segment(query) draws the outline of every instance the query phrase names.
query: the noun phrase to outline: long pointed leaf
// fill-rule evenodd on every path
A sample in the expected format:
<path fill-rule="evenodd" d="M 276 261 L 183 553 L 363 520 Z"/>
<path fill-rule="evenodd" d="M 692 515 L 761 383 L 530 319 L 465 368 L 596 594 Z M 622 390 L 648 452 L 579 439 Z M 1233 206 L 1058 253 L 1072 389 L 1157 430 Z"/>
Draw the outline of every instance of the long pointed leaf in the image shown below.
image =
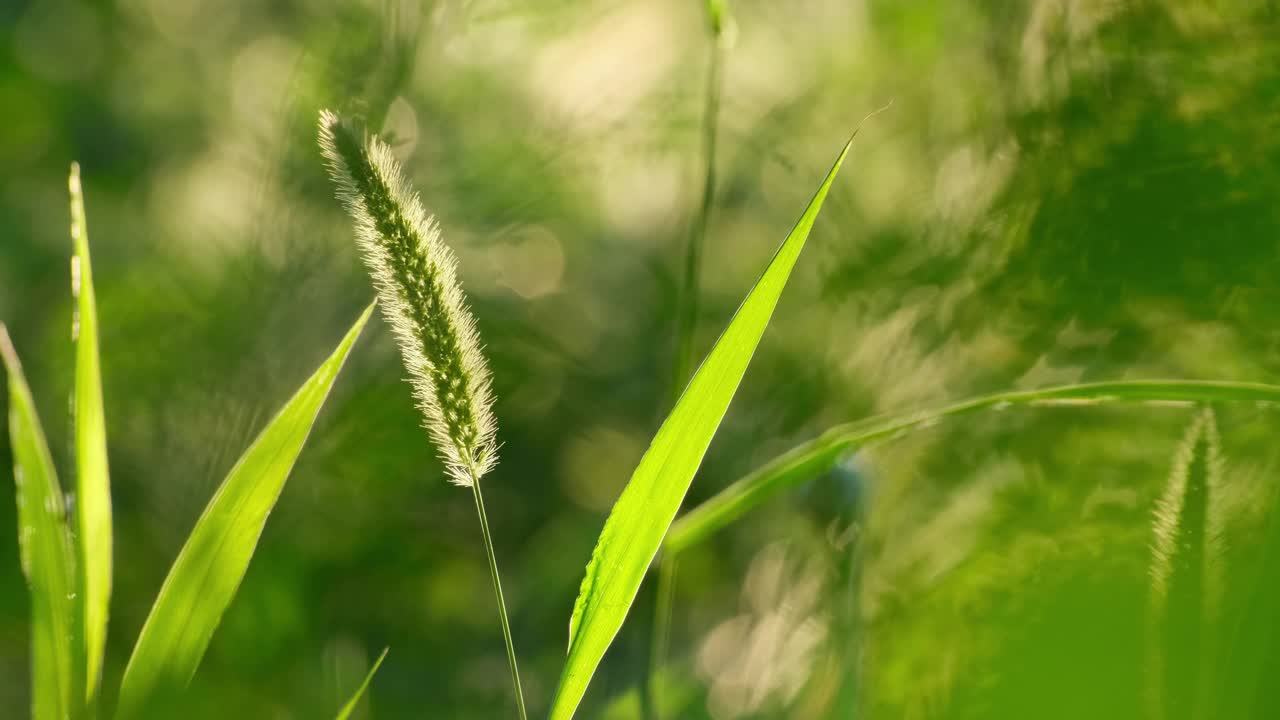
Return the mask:
<path fill-rule="evenodd" d="M 338 713 L 335 720 L 348 720 L 366 691 L 374 676 L 378 671 L 390 648 L 385 648 L 377 659 L 366 675 L 363 681 L 354 694 Z"/>
<path fill-rule="evenodd" d="M 783 242 L 659 430 L 607 520 L 592 557 L 571 618 L 568 655 L 551 711 L 551 720 L 566 720 L 574 714 L 598 665 L 626 617 L 646 571 L 680 505 L 750 361 L 830 187 L 850 148 L 850 139 L 794 228 Z"/>
<path fill-rule="evenodd" d="M 74 562 L 62 495 L 46 440 L 18 358 L 4 326 L 0 324 L 0 355 L 7 370 L 9 391 L 9 428 L 14 460 L 14 475 L 17 499 L 20 557 L 31 595 L 31 645 L 32 717 L 36 720 L 63 720 L 72 716 L 80 695 L 74 687 L 77 659 L 74 654 L 73 630 Z"/>
<path fill-rule="evenodd" d="M 92 704 L 98 687 L 107 630 L 112 572 L 112 519 L 103 400 L 101 384 L 96 305 L 78 163 L 71 166 L 69 182 L 73 245 L 72 286 L 77 303 L 74 331 L 76 342 L 76 361 L 74 403 L 74 420 L 76 471 L 77 566 L 79 573 L 77 603 L 83 635 L 85 659 L 85 701 Z"/>
<path fill-rule="evenodd" d="M 145 623 L 124 674 L 117 717 L 134 717 L 156 693 L 178 691 L 190 681 L 222 616 L 231 601 L 247 569 L 268 516 L 274 506 L 319 411 L 343 363 L 374 307 L 369 305 L 330 357 L 323 363 L 262 432 L 230 472 L 200 517 L 165 581 Z"/>
<path fill-rule="evenodd" d="M 785 489 L 801 483 L 830 468 L 844 455 L 868 444 L 932 425 L 943 419 L 1011 405 L 1089 405 L 1113 403 L 1167 403 L 1250 402 L 1280 403 L 1280 385 L 1224 381 L 1134 380 L 1067 385 L 1028 391 L 1003 392 L 962 401 L 945 407 L 885 417 L 878 417 L 834 427 L 818 437 L 781 454 L 690 511 L 673 524 L 664 545 L 668 552 L 677 552 L 698 543 Z"/>

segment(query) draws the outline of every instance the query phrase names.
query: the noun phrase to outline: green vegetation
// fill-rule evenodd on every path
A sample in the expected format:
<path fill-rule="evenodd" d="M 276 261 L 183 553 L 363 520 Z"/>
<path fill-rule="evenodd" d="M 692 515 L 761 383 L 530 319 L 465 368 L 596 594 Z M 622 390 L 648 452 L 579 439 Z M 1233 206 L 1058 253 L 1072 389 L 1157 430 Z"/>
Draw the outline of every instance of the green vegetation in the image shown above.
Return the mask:
<path fill-rule="evenodd" d="M 32 602 L 32 717 L 36 720 L 93 717 L 98 714 L 96 695 L 97 677 L 106 631 L 111 561 L 111 525 L 106 480 L 102 394 L 99 386 L 95 304 L 78 167 L 73 165 L 70 177 L 75 254 L 72 288 L 79 301 L 75 431 L 80 487 L 87 488 L 74 512 L 78 554 L 73 556 L 71 526 L 43 430 L 11 339 L 0 325 L 0 349 L 9 378 L 11 412 L 9 424 L 20 515 L 18 534 Z M 266 521 L 338 373 L 374 306 L 367 308 L 337 348 L 263 430 L 226 477 L 190 535 L 164 583 L 139 636 L 121 684 L 116 718 L 132 718 L 147 714 L 157 695 L 178 693 L 189 682 L 246 571 Z"/>
<path fill-rule="evenodd" d="M 606 720 L 1271 718 L 1280 713 L 1280 484 L 1279 204 L 1280 15 L 1269 4 L 821 1 L 803 3 L 291 1 L 283 3 L 20 1 L 0 9 L 0 163 L 0 375 L 0 467 L 11 468 L 15 501 L 0 508 L 0 704 L 34 720 L 274 718 L 602 718 Z M 835 141 L 860 127 L 824 178 Z M 370 280 L 386 323 L 371 322 Z"/>
<path fill-rule="evenodd" d="M 76 587 L 77 620 L 84 635 L 85 665 L 85 702 L 91 706 L 96 701 L 107 629 L 112 566 L 111 508 L 105 426 L 99 360 L 97 315 L 83 198 L 78 164 L 73 163 L 69 179 L 72 224 L 71 233 L 74 249 L 72 276 L 72 291 L 77 303 L 73 324 L 76 348 L 74 423 L 76 458 L 76 496 L 82 499 L 80 509 L 76 514 L 78 523 L 75 562 L 79 575 Z"/>
<path fill-rule="evenodd" d="M 349 702 L 342 708 L 336 717 L 336 720 L 347 720 L 355 710 L 367 690 L 370 683 L 385 659 L 390 649 L 384 649 L 372 666 L 359 686 Z"/>
<path fill-rule="evenodd" d="M 816 438 L 784 453 L 687 513 L 674 525 L 665 542 L 670 552 L 677 553 L 700 542 L 783 490 L 800 483 L 830 468 L 857 449 L 871 443 L 900 437 L 913 430 L 931 428 L 943 419 L 986 410 L 1001 410 L 1015 405 L 1085 407 L 1120 402 L 1157 404 L 1170 403 L 1250 402 L 1263 403 L 1280 403 L 1280 385 L 1205 381 L 1146 380 L 1104 382 L 993 394 L 963 401 L 937 410 L 916 412 L 887 418 L 874 418 L 833 428 Z"/>
<path fill-rule="evenodd" d="M 357 239 L 383 303 L 387 320 L 397 333 L 404 364 L 429 433 L 454 484 L 472 489 L 497 603 L 516 703 L 521 720 L 528 718 L 489 525 L 481 492 L 480 481 L 497 464 L 496 421 L 493 415 L 490 373 L 480 347 L 479 337 L 456 276 L 456 259 L 440 236 L 440 232 L 407 185 L 388 145 L 326 111 L 320 112 L 319 141 L 340 197 L 355 222 Z"/>
<path fill-rule="evenodd" d="M 740 383 L 838 171 L 853 142 L 849 141 L 805 210 L 700 367 L 662 425 L 609 516 L 592 555 L 570 622 L 568 657 L 552 707 L 551 717 L 566 719 L 572 717 L 599 662 L 621 626 L 647 570 L 693 479 Z"/>
<path fill-rule="evenodd" d="M 0 347 L 9 379 L 10 437 L 15 459 L 15 480 L 20 527 L 18 537 L 23 569 L 31 589 L 32 715 L 37 719 L 67 717 L 82 698 L 73 684 L 79 657 L 75 649 L 73 562 L 62 494 L 58 486 L 47 444 L 17 356 L 6 332 L 0 326 Z"/>
<path fill-rule="evenodd" d="M 183 687 L 192 677 L 223 614 L 241 582 L 268 517 L 281 492 L 318 413 L 352 347 L 372 311 L 372 305 L 358 319 L 337 348 L 274 417 L 235 464 L 197 522 L 170 571 L 141 632 L 123 676 L 118 714 L 129 718 L 143 708 L 153 694 Z"/>

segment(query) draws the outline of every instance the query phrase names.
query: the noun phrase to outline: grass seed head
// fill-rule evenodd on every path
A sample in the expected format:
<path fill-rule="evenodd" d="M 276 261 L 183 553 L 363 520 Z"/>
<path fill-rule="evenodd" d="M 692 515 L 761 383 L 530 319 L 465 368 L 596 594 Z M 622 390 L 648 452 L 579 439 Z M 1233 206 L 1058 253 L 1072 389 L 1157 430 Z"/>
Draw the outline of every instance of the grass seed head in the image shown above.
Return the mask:
<path fill-rule="evenodd" d="M 378 292 L 380 304 L 396 335 L 425 425 L 455 484 L 468 487 L 494 467 L 497 459 L 490 376 L 474 321 L 456 276 L 456 258 L 442 240 L 438 224 L 423 208 L 416 193 L 409 188 L 388 145 L 330 111 L 321 112 L 318 138 L 339 198 L 354 220 L 357 242 Z"/>
<path fill-rule="evenodd" d="M 1148 623 L 1147 694 L 1150 714 L 1152 718 L 1197 717 L 1208 697 L 1213 666 L 1214 628 L 1220 595 L 1221 513 L 1217 505 L 1221 495 L 1222 462 L 1220 440 L 1213 411 L 1207 407 L 1192 421 L 1174 457 L 1173 470 L 1154 512 L 1150 603 Z"/>
<path fill-rule="evenodd" d="M 1222 471 L 1221 444 L 1213 411 L 1207 408 L 1199 413 L 1189 426 L 1175 454 L 1170 477 L 1154 511 L 1151 579 L 1153 593 L 1157 601 L 1164 602 L 1179 571 L 1191 569 L 1198 573 L 1204 572 L 1201 565 L 1213 569 L 1221 540 L 1214 504 L 1219 498 Z M 1188 563 L 1195 564 L 1194 568 L 1186 567 Z"/>

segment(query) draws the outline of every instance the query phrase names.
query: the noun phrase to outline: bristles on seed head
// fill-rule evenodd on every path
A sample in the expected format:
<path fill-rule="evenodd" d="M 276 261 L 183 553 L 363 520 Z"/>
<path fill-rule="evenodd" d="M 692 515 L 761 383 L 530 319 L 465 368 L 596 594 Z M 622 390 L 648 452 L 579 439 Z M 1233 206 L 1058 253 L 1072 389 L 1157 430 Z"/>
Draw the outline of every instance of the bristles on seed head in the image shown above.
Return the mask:
<path fill-rule="evenodd" d="M 1218 617 L 1222 592 L 1221 560 L 1223 516 L 1220 506 L 1222 467 L 1220 440 L 1213 411 L 1207 407 L 1191 422 L 1176 453 L 1169 481 L 1155 508 L 1150 601 L 1148 615 L 1146 672 L 1147 678 L 1146 699 L 1151 717 L 1165 717 L 1168 708 L 1200 705 L 1207 696 L 1212 675 L 1203 671 L 1205 657 L 1213 657 L 1215 641 L 1214 624 Z"/>
<path fill-rule="evenodd" d="M 1151 580 L 1155 600 L 1160 601 L 1168 593 L 1171 577 L 1181 559 L 1179 555 L 1190 543 L 1201 549 L 1207 575 L 1212 576 L 1222 541 L 1222 529 L 1219 522 L 1220 514 L 1215 506 L 1220 499 L 1222 470 L 1221 443 L 1213 410 L 1206 408 L 1191 422 L 1174 456 L 1173 467 L 1164 492 L 1157 502 L 1154 511 Z M 1205 506 L 1200 511 L 1198 525 L 1189 523 L 1187 503 L 1192 496 Z M 1207 600 L 1212 601 L 1214 587 L 1210 582 Z"/>
<path fill-rule="evenodd" d="M 354 220 L 357 243 L 377 289 L 384 315 L 394 329 L 425 425 L 455 485 L 470 486 L 497 464 L 496 423 L 492 413 L 491 379 L 473 317 L 468 309 L 456 275 L 456 258 L 442 240 L 438 225 L 423 208 L 416 193 L 410 190 L 388 145 L 328 110 L 320 113 L 319 140 L 338 197 Z"/>

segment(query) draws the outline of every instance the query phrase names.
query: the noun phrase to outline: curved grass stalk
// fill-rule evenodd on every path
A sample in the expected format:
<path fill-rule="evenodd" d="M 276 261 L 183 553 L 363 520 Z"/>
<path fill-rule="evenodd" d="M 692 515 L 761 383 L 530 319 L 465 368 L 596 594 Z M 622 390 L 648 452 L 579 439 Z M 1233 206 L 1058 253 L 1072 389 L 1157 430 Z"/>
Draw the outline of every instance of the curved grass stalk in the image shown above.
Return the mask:
<path fill-rule="evenodd" d="M 850 452 L 882 440 L 900 437 L 914 430 L 931 427 L 944 419 L 1017 405 L 1075 407 L 1117 403 L 1142 403 L 1180 406 L 1214 402 L 1251 402 L 1280 405 L 1280 385 L 1225 381 L 1157 380 L 1136 380 L 1074 384 L 1029 391 L 1011 391 L 977 397 L 939 408 L 888 416 L 880 416 L 833 427 L 821 435 L 784 452 L 673 522 L 662 546 L 657 593 L 660 606 L 656 614 L 653 663 L 650 671 L 655 678 L 665 656 L 665 635 L 669 627 L 679 554 L 723 529 L 753 509 L 787 489 L 800 484 L 831 467 Z"/>
<path fill-rule="evenodd" d="M 815 438 L 781 454 L 684 515 L 671 526 L 663 547 L 667 553 L 677 553 L 702 541 L 730 524 L 752 509 L 786 489 L 799 484 L 832 466 L 847 453 L 877 441 L 894 438 L 932 425 L 944 419 L 1016 405 L 1069 406 L 1087 406 L 1116 403 L 1186 404 L 1216 402 L 1255 402 L 1280 404 L 1280 385 L 1223 381 L 1159 380 L 1132 380 L 1066 385 L 1028 391 L 1003 392 L 969 399 L 941 408 L 873 418 L 834 427 Z"/>
<path fill-rule="evenodd" d="M 490 573 L 499 613 L 501 628 L 505 643 L 510 674 L 514 690 L 519 716 L 522 720 L 527 719 L 527 714 L 514 646 L 513 638 L 496 560 L 496 555 L 480 488 L 480 484 L 477 480 L 471 485 L 481 528 Z"/>

